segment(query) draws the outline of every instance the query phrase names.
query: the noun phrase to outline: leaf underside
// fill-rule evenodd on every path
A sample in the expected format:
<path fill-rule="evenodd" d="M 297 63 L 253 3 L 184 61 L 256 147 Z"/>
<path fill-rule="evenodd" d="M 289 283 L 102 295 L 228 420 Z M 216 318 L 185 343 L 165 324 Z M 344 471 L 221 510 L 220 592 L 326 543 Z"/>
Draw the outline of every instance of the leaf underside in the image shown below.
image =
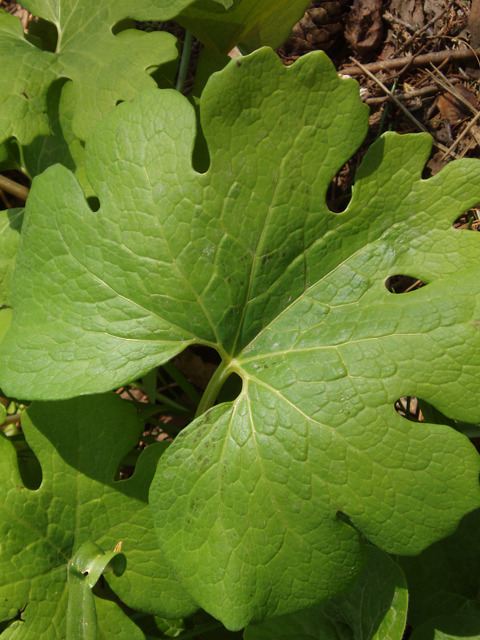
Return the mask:
<path fill-rule="evenodd" d="M 161 458 L 150 495 L 160 546 L 184 586 L 201 606 L 233 630 L 254 621 L 308 607 L 349 587 L 363 565 L 365 551 L 357 531 L 336 514 L 343 513 L 373 543 L 391 553 L 414 554 L 454 530 L 461 516 L 480 505 L 479 458 L 470 441 L 447 426 L 411 423 L 394 412 L 394 402 L 405 394 L 420 397 L 450 417 L 471 422 L 479 420 L 480 235 L 451 228 L 453 220 L 480 199 L 480 163 L 474 159 L 454 162 L 428 181 L 420 177 L 432 145 L 429 136 L 385 134 L 369 151 L 358 170 L 350 203 L 343 213 L 331 213 L 326 204 L 327 188 L 336 173 L 362 143 L 369 120 L 354 80 L 341 80 L 324 54 L 316 51 L 285 69 L 272 52 L 265 48 L 229 65 L 209 80 L 200 99 L 202 126 L 209 149 L 210 169 L 199 175 L 191 166 L 196 124 L 192 107 L 177 92 L 148 90 L 116 109 L 96 128 L 86 146 L 86 175 L 101 204 L 98 212 L 91 211 L 75 178 L 65 167 L 53 167 L 35 179 L 27 206 L 15 274 L 14 318 L 1 350 L 0 387 L 16 397 L 53 399 L 115 388 L 145 374 L 195 342 L 210 346 L 221 353 L 225 375 L 235 371 L 244 381 L 236 401 L 218 405 L 192 423 Z M 422 289 L 399 295 L 387 291 L 386 279 L 402 273 L 428 283 Z"/>

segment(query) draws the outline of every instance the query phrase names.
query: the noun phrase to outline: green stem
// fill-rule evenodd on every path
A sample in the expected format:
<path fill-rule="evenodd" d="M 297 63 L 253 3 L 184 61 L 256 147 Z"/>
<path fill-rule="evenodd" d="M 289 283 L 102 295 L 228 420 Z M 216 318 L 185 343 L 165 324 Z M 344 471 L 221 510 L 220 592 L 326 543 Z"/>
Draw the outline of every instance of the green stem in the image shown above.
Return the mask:
<path fill-rule="evenodd" d="M 29 189 L 9 179 L 2 175 L 0 175 L 0 189 L 17 197 L 25 201 L 26 201 L 29 193 Z"/>
<path fill-rule="evenodd" d="M 182 93 L 183 91 L 188 69 L 191 54 L 192 38 L 192 33 L 187 30 L 185 36 L 180 65 L 176 86 L 176 90 Z"/>
<path fill-rule="evenodd" d="M 224 362 L 222 362 L 216 370 L 207 386 L 196 411 L 195 418 L 202 415 L 213 406 L 220 391 L 226 379 L 227 379 L 231 372 L 229 365 Z"/>
<path fill-rule="evenodd" d="M 18 144 L 18 150 L 20 159 L 20 163 L 19 170 L 30 180 L 32 180 L 32 176 L 29 173 L 26 167 L 26 165 L 24 157 L 24 148 L 22 145 Z"/>

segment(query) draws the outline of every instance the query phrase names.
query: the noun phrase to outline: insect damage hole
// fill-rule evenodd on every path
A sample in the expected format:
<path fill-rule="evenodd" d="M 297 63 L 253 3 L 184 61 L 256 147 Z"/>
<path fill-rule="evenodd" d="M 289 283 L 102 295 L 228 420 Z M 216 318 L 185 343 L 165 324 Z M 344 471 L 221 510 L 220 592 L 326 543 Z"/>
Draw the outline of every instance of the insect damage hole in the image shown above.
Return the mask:
<path fill-rule="evenodd" d="M 100 203 L 99 199 L 95 196 L 91 196 L 87 198 L 87 202 L 92 212 L 96 212 L 98 211 L 100 207 Z"/>
<path fill-rule="evenodd" d="M 406 396 L 398 399 L 395 403 L 394 407 L 398 414 L 403 417 L 411 421 L 416 422 L 425 422 L 425 420 L 421 410 L 419 400 L 415 397 Z"/>
<path fill-rule="evenodd" d="M 387 290 L 391 293 L 397 294 L 408 293 L 423 287 L 427 284 L 421 280 L 414 277 L 404 275 L 400 274 L 396 274 L 386 279 L 385 284 Z"/>
<path fill-rule="evenodd" d="M 480 231 L 480 204 L 479 204 L 464 213 L 455 220 L 453 224 L 453 228 L 461 230 L 465 230 Z"/>

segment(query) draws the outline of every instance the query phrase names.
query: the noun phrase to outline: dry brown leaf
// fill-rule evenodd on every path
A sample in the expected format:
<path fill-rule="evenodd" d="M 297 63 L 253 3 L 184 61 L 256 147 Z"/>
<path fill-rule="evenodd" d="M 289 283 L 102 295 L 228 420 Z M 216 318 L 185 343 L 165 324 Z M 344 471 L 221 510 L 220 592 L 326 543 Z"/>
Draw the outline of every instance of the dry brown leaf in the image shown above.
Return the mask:
<path fill-rule="evenodd" d="M 374 50 L 379 47 L 382 42 L 383 38 L 382 5 L 381 0 L 355 0 L 351 11 L 345 18 L 346 23 L 345 36 L 348 41 L 357 54 L 363 54 Z"/>

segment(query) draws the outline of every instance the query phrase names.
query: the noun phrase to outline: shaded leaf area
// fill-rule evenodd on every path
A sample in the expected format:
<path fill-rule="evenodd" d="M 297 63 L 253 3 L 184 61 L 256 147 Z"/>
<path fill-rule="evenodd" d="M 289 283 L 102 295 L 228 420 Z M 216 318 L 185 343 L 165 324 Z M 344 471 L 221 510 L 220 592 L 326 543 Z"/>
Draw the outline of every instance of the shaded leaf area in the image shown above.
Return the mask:
<path fill-rule="evenodd" d="M 13 620 L 21 610 L 21 622 L 15 622 L 4 631 L 5 638 L 66 638 L 66 628 L 79 613 L 75 607 L 85 599 L 77 596 L 85 591 L 79 581 L 83 576 L 75 579 L 75 596 L 69 605 L 69 565 L 77 553 L 76 563 L 83 567 L 78 551 L 87 543 L 103 552 L 112 552 L 121 540 L 128 567 L 120 578 L 109 572 L 105 576 L 117 595 L 130 607 L 153 614 L 174 618 L 191 613 L 197 607 L 174 578 L 157 546 L 147 501 L 147 492 L 158 458 L 166 447 L 162 444 L 151 447 L 141 456 L 135 473 L 131 479 L 118 482 L 113 481 L 121 459 L 136 443 L 143 426 L 133 410 L 114 394 L 52 403 L 34 403 L 22 417 L 24 434 L 42 466 L 43 479 L 39 490 L 31 491 L 23 486 L 14 447 L 4 435 L 0 438 L 1 454 L 1 553 L 0 615 L 2 620 Z M 98 637 L 111 637 L 116 628 L 122 638 L 143 636 L 118 605 L 95 597 L 93 602 L 100 632 Z"/>
<path fill-rule="evenodd" d="M 0 125 L 0 142 L 14 136 L 22 145 L 29 144 L 36 136 L 46 136 L 50 134 L 47 112 L 47 96 L 49 88 L 56 79 L 65 78 L 72 80 L 74 109 L 71 129 L 78 138 L 85 140 L 94 125 L 121 100 L 130 100 L 143 88 L 155 86 L 154 80 L 148 75 L 148 71 L 175 58 L 177 54 L 174 38 L 167 33 L 159 32 L 146 33 L 131 29 L 122 30 L 117 36 L 112 33 L 112 28 L 124 19 L 163 20 L 172 17 L 187 5 L 190 0 L 153 0 L 147 3 L 122 0 L 90 1 L 79 3 L 70 0 L 50 1 L 25 0 L 23 6 L 44 21 L 44 30 L 37 28 L 35 37 L 26 37 L 19 19 L 7 13 L 0 13 L 0 62 L 3 68 Z M 50 52 L 52 36 L 52 24 L 57 33 L 55 49 Z"/>
<path fill-rule="evenodd" d="M 451 536 L 434 544 L 422 552 L 419 556 L 410 558 L 399 558 L 399 562 L 403 569 L 407 579 L 410 598 L 409 611 L 409 621 L 415 629 L 435 618 L 473 615 L 480 621 L 480 551 L 478 539 L 478 533 L 480 529 L 480 510 L 477 510 L 464 517 L 455 533 Z"/>
<path fill-rule="evenodd" d="M 386 134 L 370 149 L 358 171 L 350 204 L 342 214 L 330 212 L 325 199 L 331 179 L 362 142 L 369 122 L 355 82 L 340 80 L 325 55 L 317 51 L 285 69 L 272 51 L 264 49 L 229 65 L 209 80 L 200 99 L 201 120 L 210 158 L 209 171 L 200 175 L 191 167 L 196 123 L 192 105 L 176 92 L 151 90 L 116 108 L 93 133 L 86 146 L 86 174 L 101 206 L 92 212 L 77 181 L 65 167 L 52 167 L 36 179 L 29 198 L 16 269 L 13 324 L 2 344 L 1 387 L 15 397 L 52 399 L 114 388 L 140 377 L 194 343 L 214 347 L 224 359 L 205 392 L 207 410 L 231 372 L 243 379 L 242 391 L 234 401 L 212 407 L 183 431 L 159 462 L 150 498 L 161 548 L 182 584 L 198 604 L 234 631 L 253 621 L 306 608 L 349 588 L 362 569 L 366 552 L 360 535 L 338 512 L 383 550 L 411 555 L 453 531 L 462 516 L 480 505 L 478 454 L 466 437 L 447 426 L 408 422 L 394 411 L 394 403 L 403 396 L 421 397 L 451 418 L 472 422 L 480 419 L 478 406 L 480 338 L 479 234 L 453 229 L 451 223 L 480 197 L 480 164 L 472 159 L 452 164 L 428 181 L 420 177 L 432 145 L 428 136 Z M 422 280 L 424 288 L 399 295 L 389 292 L 384 283 L 396 273 Z"/>
<path fill-rule="evenodd" d="M 457 615 L 451 616 L 441 616 L 430 620 L 419 627 L 409 636 L 414 640 L 478 640 L 480 637 L 480 618 L 475 616 Z"/>
<path fill-rule="evenodd" d="M 281 0 L 273 3 L 268 0 L 239 0 L 230 3 L 231 7 L 225 8 L 219 3 L 209 0 L 198 0 L 184 9 L 176 18 L 179 23 L 194 34 L 212 53 L 221 54 L 228 54 L 235 45 L 240 45 L 242 51 L 249 53 L 263 46 L 268 46 L 275 49 L 285 42 L 290 35 L 294 24 L 301 19 L 308 4 L 308 0 Z"/>
<path fill-rule="evenodd" d="M 244 640 L 316 640 L 378 640 L 401 640 L 405 628 L 408 604 L 408 596 L 405 578 L 401 569 L 390 558 L 387 554 L 376 548 L 369 546 L 368 551 L 368 563 L 354 587 L 345 593 L 324 604 L 317 605 L 309 609 L 285 616 L 278 617 L 260 624 L 248 626 L 244 633 Z"/>

